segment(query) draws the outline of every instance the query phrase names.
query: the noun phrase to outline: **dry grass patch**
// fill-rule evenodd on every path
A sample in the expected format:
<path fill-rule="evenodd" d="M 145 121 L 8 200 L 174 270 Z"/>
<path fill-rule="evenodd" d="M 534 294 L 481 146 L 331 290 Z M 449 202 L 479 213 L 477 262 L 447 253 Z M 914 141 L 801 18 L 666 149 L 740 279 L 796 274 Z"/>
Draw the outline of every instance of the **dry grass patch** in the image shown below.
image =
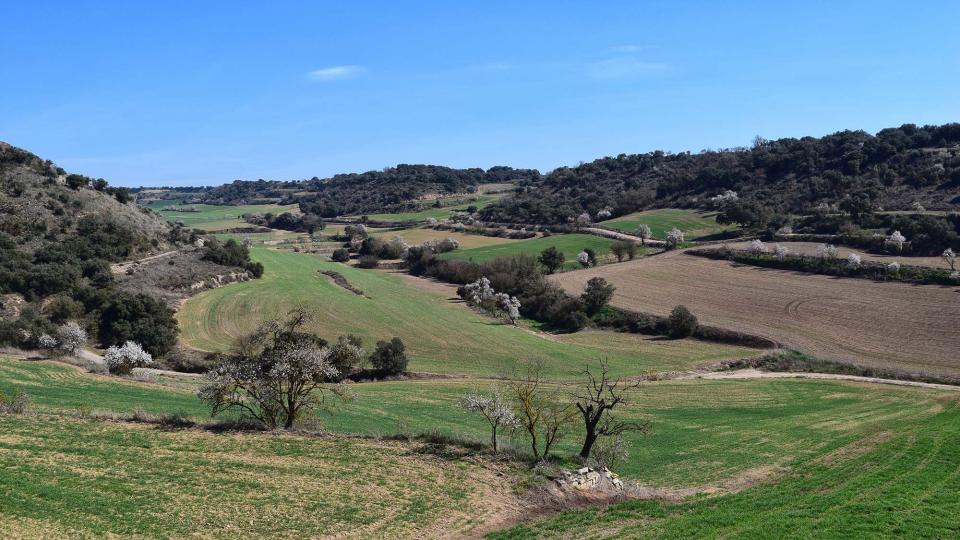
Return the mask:
<path fill-rule="evenodd" d="M 628 309 L 666 315 L 678 304 L 686 305 L 703 323 L 760 335 L 821 358 L 859 363 L 870 366 L 946 375 L 960 375 L 960 333 L 956 329 L 956 321 L 960 319 L 960 293 L 955 287 L 923 286 L 849 279 L 746 266 L 726 261 L 705 259 L 675 252 L 630 262 L 557 275 L 554 280 L 572 293 L 580 294 L 588 278 L 603 277 L 618 287 L 612 305 Z"/>

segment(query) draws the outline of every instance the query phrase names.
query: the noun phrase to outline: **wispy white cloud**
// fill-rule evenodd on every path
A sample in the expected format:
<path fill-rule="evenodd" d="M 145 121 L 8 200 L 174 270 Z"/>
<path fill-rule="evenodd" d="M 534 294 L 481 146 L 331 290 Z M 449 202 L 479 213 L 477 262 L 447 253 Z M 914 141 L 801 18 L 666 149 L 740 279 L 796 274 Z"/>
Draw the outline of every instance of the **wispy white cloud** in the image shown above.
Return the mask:
<path fill-rule="evenodd" d="M 673 68 L 668 64 L 644 61 L 633 57 L 626 56 L 606 59 L 590 63 L 585 66 L 585 75 L 598 80 L 611 80 L 641 78 L 662 75 L 670 72 Z"/>
<path fill-rule="evenodd" d="M 627 44 L 623 45 L 619 45 L 610 47 L 605 51 L 609 53 L 622 54 L 635 53 L 641 51 L 641 47 L 636 45 Z"/>
<path fill-rule="evenodd" d="M 347 79 L 355 77 L 366 72 L 366 68 L 358 65 L 344 65 L 340 66 L 332 66 L 311 71 L 307 74 L 309 79 L 319 81 L 330 81 Z"/>

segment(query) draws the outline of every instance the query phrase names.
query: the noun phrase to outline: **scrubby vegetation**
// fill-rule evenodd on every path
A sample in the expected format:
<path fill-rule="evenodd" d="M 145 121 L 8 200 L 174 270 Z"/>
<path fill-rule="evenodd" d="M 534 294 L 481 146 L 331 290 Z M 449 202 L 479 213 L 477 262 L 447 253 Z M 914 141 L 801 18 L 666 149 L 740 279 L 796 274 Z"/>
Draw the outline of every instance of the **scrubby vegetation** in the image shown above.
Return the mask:
<path fill-rule="evenodd" d="M 956 147 L 960 140 L 960 124 L 921 127 L 909 124 L 871 134 L 861 131 L 843 131 L 822 137 L 786 138 L 772 141 L 758 138 L 752 147 L 678 154 L 662 152 L 602 158 L 576 167 L 561 167 L 545 176 L 522 181 L 516 194 L 482 210 L 483 218 L 490 221 L 549 224 L 563 224 L 584 212 L 593 217 L 607 209 L 614 218 L 651 207 L 712 207 L 731 200 L 712 199 L 732 190 L 739 200 L 726 218 L 737 222 L 739 209 L 774 220 L 790 214 L 806 214 L 822 203 L 858 213 L 880 206 L 886 209 L 909 209 L 916 201 L 933 210 L 957 203 L 960 192 L 960 156 Z"/>

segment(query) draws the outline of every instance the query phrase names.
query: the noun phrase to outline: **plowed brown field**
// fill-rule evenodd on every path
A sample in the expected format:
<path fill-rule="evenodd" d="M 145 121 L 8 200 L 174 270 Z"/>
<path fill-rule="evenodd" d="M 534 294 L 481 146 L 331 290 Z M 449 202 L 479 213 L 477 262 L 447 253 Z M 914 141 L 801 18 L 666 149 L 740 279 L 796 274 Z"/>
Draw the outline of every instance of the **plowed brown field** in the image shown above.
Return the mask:
<path fill-rule="evenodd" d="M 946 375 L 960 375 L 960 288 L 875 282 L 863 279 L 839 278 L 748 266 L 673 252 L 629 262 L 558 274 L 552 278 L 571 293 L 580 294 L 589 278 L 604 277 L 617 287 L 612 304 L 627 309 L 665 315 L 678 303 L 687 306 L 703 323 L 760 335 L 776 340 L 789 347 L 823 358 Z"/>

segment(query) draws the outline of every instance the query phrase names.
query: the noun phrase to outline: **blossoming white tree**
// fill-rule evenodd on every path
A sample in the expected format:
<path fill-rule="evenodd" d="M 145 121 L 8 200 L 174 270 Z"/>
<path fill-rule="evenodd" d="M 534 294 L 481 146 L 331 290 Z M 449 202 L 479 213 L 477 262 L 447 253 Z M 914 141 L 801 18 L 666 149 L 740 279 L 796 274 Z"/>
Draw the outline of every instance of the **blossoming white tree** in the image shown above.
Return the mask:
<path fill-rule="evenodd" d="M 766 245 L 762 240 L 758 239 L 754 239 L 750 244 L 749 251 L 755 255 L 761 255 L 767 253 L 768 249 Z"/>
<path fill-rule="evenodd" d="M 862 259 L 860 255 L 850 252 L 847 258 L 847 263 L 848 267 L 852 269 L 856 269 L 860 267 L 862 262 Z"/>
<path fill-rule="evenodd" d="M 58 330 L 58 340 L 60 349 L 69 354 L 74 355 L 78 353 L 86 342 L 88 337 L 86 332 L 76 322 L 70 321 L 61 326 Z"/>
<path fill-rule="evenodd" d="M 604 208 L 597 213 L 596 217 L 598 221 L 601 221 L 610 218 L 612 215 L 612 211 L 608 208 Z"/>
<path fill-rule="evenodd" d="M 489 279 L 482 277 L 477 280 L 463 287 L 463 297 L 470 306 L 495 314 L 501 312 L 509 319 L 512 324 L 517 324 L 520 316 L 519 310 L 521 305 L 518 299 L 505 293 L 497 293 L 491 286 Z"/>
<path fill-rule="evenodd" d="M 583 212 L 576 218 L 575 222 L 578 227 L 583 227 L 587 226 L 591 224 L 591 218 L 589 213 Z"/>
<path fill-rule="evenodd" d="M 776 244 L 774 248 L 774 254 L 777 260 L 783 261 L 789 253 L 789 249 L 785 246 L 780 244 Z"/>
<path fill-rule="evenodd" d="M 324 405 L 326 392 L 342 398 L 345 394 L 344 387 L 328 384 L 340 375 L 330 361 L 331 352 L 317 336 L 303 332 L 303 327 L 312 317 L 311 313 L 299 309 L 292 312 L 286 321 L 276 320 L 265 323 L 252 335 L 238 342 L 238 352 L 228 357 L 216 368 L 207 373 L 207 383 L 199 390 L 198 397 L 210 405 L 213 415 L 230 410 L 238 411 L 259 421 L 271 429 L 281 427 L 289 429 L 305 412 Z"/>
<path fill-rule="evenodd" d="M 951 248 L 946 248 L 948 249 L 944 250 L 941 256 L 944 260 L 948 266 L 951 271 L 956 271 L 956 261 L 957 257 L 955 253 Z"/>
<path fill-rule="evenodd" d="M 494 454 L 498 452 L 498 432 L 499 428 L 515 429 L 519 426 L 519 422 L 508 401 L 504 398 L 499 390 L 487 395 L 476 392 L 466 394 L 460 398 L 460 407 L 468 411 L 478 413 L 483 416 L 490 426 L 491 430 L 491 443 Z"/>
<path fill-rule="evenodd" d="M 652 238 L 652 231 L 648 224 L 641 224 L 637 227 L 635 232 L 637 236 L 641 238 L 641 244 L 644 245 L 646 240 Z"/>
<path fill-rule="evenodd" d="M 666 243 L 669 248 L 674 248 L 683 243 L 684 239 L 683 232 L 676 228 L 672 228 L 666 235 Z"/>
<path fill-rule="evenodd" d="M 129 374 L 134 367 L 144 367 L 152 364 L 153 360 L 151 355 L 142 349 L 140 345 L 131 341 L 127 341 L 124 345 L 119 347 L 115 346 L 108 348 L 104 356 L 108 368 L 111 373 L 119 375 Z"/>
<path fill-rule="evenodd" d="M 901 267 L 901 265 L 897 262 L 895 261 L 888 264 L 887 267 L 888 272 L 895 274 L 899 272 Z"/>
<path fill-rule="evenodd" d="M 895 249 L 898 253 L 902 253 L 903 246 L 906 242 L 906 238 L 899 230 L 895 230 L 885 239 L 884 243 L 886 247 Z"/>
<path fill-rule="evenodd" d="M 835 246 L 827 244 L 820 244 L 817 248 L 817 257 L 826 260 L 831 260 L 835 259 L 838 255 L 839 251 Z"/>
<path fill-rule="evenodd" d="M 582 266 L 586 267 L 590 266 L 591 263 L 589 254 L 585 251 L 581 251 L 577 256 L 577 260 Z"/>

